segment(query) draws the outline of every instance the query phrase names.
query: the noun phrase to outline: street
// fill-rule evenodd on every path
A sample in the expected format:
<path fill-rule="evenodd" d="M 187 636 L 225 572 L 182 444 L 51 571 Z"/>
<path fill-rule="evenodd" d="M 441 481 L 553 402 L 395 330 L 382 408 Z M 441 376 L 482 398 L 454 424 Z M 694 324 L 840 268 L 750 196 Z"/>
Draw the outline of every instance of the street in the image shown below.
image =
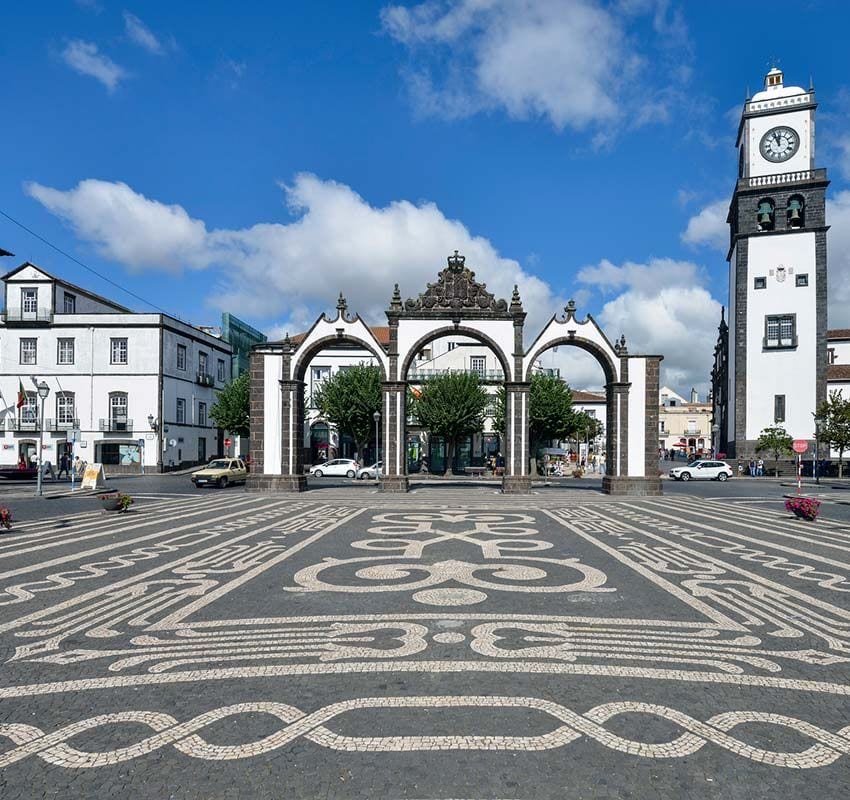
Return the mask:
<path fill-rule="evenodd" d="M 247 494 L 242 488 L 197 491 L 184 474 L 109 480 L 137 497 L 130 514 L 100 512 L 92 498 L 25 499 L 4 486 L 4 499 L 22 520 L 0 538 L 0 787 L 3 797 L 264 798 L 538 798 L 663 797 L 716 798 L 843 797 L 850 778 L 848 543 L 847 505 L 827 499 L 818 523 L 795 522 L 783 511 L 779 481 L 666 484 L 664 498 L 609 498 L 586 481 L 570 487 L 540 486 L 532 496 L 506 498 L 486 483 L 417 485 L 409 496 L 379 495 L 373 485 L 331 483 L 299 496 Z"/>

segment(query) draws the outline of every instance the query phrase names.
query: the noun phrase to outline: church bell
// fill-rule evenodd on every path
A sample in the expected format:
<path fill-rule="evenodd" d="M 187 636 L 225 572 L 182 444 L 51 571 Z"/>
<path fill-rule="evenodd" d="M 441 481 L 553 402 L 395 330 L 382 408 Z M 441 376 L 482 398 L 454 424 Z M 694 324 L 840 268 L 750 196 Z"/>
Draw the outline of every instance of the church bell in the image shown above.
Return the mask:
<path fill-rule="evenodd" d="M 802 226 L 802 203 L 798 198 L 793 198 L 789 201 L 788 208 L 788 218 L 790 227 L 797 228 Z"/>

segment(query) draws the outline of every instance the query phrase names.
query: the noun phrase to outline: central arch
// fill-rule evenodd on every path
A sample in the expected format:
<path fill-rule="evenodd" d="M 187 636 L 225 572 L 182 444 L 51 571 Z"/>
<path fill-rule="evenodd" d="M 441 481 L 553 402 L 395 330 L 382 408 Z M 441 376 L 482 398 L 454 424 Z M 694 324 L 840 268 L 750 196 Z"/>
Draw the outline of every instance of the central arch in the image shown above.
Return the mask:
<path fill-rule="evenodd" d="M 459 335 L 469 337 L 490 348 L 498 360 L 506 379 L 511 373 L 511 363 L 496 341 L 486 334 L 472 327 L 461 325 L 448 325 L 426 334 L 411 345 L 400 366 L 398 374 L 400 379 L 405 381 L 411 364 L 418 352 L 429 343 L 446 336 Z"/>

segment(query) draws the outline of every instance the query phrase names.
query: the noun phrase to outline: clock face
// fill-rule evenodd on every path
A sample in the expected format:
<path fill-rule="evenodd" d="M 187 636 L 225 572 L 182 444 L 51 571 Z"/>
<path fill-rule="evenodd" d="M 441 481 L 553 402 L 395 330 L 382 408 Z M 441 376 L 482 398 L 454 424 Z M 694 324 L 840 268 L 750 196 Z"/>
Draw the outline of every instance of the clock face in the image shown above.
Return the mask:
<path fill-rule="evenodd" d="M 764 158 L 772 162 L 783 162 L 791 158 L 798 151 L 800 140 L 798 134 L 792 128 L 781 126 L 770 129 L 761 139 L 760 150 Z"/>

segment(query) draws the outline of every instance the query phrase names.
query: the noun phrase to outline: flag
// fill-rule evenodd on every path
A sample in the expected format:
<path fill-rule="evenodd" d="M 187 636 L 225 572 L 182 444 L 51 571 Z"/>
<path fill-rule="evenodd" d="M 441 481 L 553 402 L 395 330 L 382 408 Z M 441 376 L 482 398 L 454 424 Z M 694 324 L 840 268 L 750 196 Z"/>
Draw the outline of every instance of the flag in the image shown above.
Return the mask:
<path fill-rule="evenodd" d="M 19 378 L 19 387 L 16 406 L 19 409 L 23 407 L 25 403 L 26 396 L 23 384 Z"/>

